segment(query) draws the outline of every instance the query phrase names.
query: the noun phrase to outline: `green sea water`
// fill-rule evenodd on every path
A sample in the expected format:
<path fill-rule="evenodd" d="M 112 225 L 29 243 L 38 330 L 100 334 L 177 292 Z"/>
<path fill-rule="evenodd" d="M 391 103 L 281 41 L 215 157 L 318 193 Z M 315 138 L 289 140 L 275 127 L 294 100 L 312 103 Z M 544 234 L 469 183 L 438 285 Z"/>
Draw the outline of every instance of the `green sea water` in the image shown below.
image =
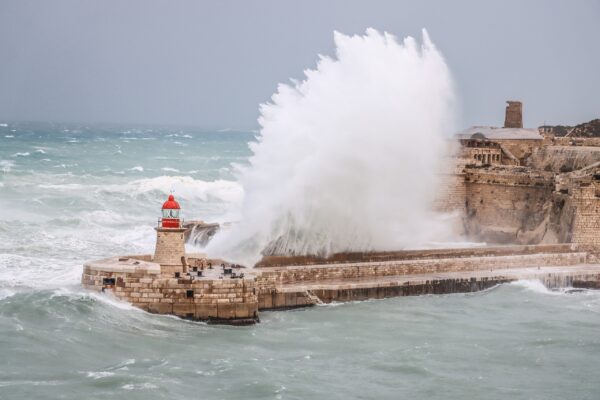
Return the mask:
<path fill-rule="evenodd" d="M 480 293 L 398 298 L 321 306 L 293 311 L 261 313 L 261 324 L 248 327 L 211 326 L 170 317 L 147 314 L 106 295 L 87 292 L 78 285 L 83 261 L 119 254 L 151 252 L 154 244 L 154 228 L 162 201 L 172 190 L 182 205 L 185 218 L 221 222 L 237 220 L 244 189 L 236 181 L 235 164 L 245 165 L 250 155 L 247 144 L 255 139 L 254 132 L 206 131 L 190 128 L 8 123 L 0 126 L 0 399 L 464 399 L 600 399 L 600 293 L 593 291 L 549 291 L 535 281 L 502 285 Z"/>

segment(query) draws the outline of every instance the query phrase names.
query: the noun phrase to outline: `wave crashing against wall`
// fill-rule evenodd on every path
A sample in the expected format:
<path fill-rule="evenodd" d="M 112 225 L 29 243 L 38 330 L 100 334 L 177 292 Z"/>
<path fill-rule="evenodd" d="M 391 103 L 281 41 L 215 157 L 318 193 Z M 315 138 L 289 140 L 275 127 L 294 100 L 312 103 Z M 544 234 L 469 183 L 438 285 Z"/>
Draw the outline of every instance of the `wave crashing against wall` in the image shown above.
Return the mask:
<path fill-rule="evenodd" d="M 421 45 L 410 36 L 399 42 L 391 35 L 369 28 L 363 36 L 349 36 L 335 32 L 336 58 L 321 56 L 315 70 L 306 70 L 304 81 L 280 85 L 269 103 L 261 105 L 259 122 L 262 128 L 257 142 L 251 144 L 252 155 L 249 166 L 238 169 L 239 179 L 245 190 L 241 222 L 233 228 L 218 234 L 208 248 L 209 253 L 252 266 L 263 254 L 325 255 L 337 252 L 385 250 L 423 246 L 427 241 L 438 240 L 445 227 L 431 213 L 437 178 L 448 145 L 445 136 L 454 126 L 454 97 L 450 73 L 442 56 L 432 43 L 424 29 Z"/>

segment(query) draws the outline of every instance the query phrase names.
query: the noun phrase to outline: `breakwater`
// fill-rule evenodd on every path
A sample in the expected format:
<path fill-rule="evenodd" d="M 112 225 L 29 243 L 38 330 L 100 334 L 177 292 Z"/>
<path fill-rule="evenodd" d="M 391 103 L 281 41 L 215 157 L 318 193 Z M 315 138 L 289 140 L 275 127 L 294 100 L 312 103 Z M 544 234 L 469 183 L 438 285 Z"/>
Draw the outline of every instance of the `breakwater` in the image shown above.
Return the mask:
<path fill-rule="evenodd" d="M 373 253 L 336 254 L 326 259 L 311 257 L 269 257 L 262 260 L 255 268 L 229 267 L 221 260 L 211 260 L 191 255 L 187 259 L 188 271 L 174 274 L 162 272 L 160 264 L 153 263 L 148 256 L 130 256 L 85 263 L 82 282 L 85 287 L 101 291 L 109 291 L 117 297 L 149 312 L 175 315 L 184 318 L 220 323 L 246 324 L 259 321 L 259 310 L 286 309 L 339 301 L 350 301 L 402 296 L 472 292 L 487 289 L 497 284 L 526 279 L 537 279 L 549 287 L 585 286 L 596 287 L 600 281 L 600 265 L 593 262 L 597 258 L 573 244 L 510 246 Z"/>

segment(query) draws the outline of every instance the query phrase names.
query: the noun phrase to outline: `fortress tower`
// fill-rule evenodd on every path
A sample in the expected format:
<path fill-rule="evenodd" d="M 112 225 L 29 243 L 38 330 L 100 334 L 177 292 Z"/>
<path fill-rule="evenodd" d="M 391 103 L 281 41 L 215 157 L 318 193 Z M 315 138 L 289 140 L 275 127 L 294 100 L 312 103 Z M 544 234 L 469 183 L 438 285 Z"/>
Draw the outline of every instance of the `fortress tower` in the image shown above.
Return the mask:
<path fill-rule="evenodd" d="M 157 238 L 153 262 L 161 264 L 161 273 L 164 275 L 172 275 L 177 272 L 181 273 L 185 272 L 185 241 L 184 236 L 185 228 L 182 227 L 182 221 L 180 217 L 180 206 L 171 194 L 162 207 L 162 216 L 159 220 L 157 229 L 155 228 L 157 232 Z"/>
<path fill-rule="evenodd" d="M 507 104 L 505 113 L 505 117 L 504 128 L 523 128 L 522 107 L 522 102 L 518 101 L 507 101 Z"/>

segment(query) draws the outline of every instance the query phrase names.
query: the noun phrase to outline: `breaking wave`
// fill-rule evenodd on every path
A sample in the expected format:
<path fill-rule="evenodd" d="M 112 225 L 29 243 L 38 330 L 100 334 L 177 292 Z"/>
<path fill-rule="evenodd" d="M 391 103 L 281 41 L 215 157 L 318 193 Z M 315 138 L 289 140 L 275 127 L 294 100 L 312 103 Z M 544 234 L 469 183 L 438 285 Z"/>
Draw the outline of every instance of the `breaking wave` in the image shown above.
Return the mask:
<path fill-rule="evenodd" d="M 107 194 L 125 194 L 129 196 L 134 196 L 152 193 L 160 194 L 162 196 L 174 193 L 179 197 L 186 200 L 195 200 L 206 201 L 210 199 L 217 199 L 228 203 L 239 204 L 243 198 L 243 188 L 238 182 L 225 180 L 206 181 L 193 178 L 189 176 L 158 176 L 158 177 L 139 179 L 121 184 L 89 184 L 75 183 L 37 184 L 39 188 L 72 193 L 81 192 L 87 193 L 99 192 Z"/>
<path fill-rule="evenodd" d="M 241 223 L 231 230 L 218 235 L 208 248 L 210 253 L 248 265 L 254 264 L 264 254 L 327 254 L 345 251 L 383 250 L 422 246 L 432 240 L 441 241 L 446 233 L 444 222 L 432 216 L 431 210 L 437 179 L 447 147 L 446 136 L 454 130 L 454 95 L 450 73 L 441 55 L 424 31 L 421 45 L 409 36 L 401 42 L 391 35 L 369 28 L 364 36 L 349 36 L 335 32 L 336 58 L 321 56 L 316 69 L 305 71 L 305 81 L 280 84 L 270 103 L 261 105 L 259 142 L 251 144 L 250 167 L 238 169 L 245 191 Z"/>

